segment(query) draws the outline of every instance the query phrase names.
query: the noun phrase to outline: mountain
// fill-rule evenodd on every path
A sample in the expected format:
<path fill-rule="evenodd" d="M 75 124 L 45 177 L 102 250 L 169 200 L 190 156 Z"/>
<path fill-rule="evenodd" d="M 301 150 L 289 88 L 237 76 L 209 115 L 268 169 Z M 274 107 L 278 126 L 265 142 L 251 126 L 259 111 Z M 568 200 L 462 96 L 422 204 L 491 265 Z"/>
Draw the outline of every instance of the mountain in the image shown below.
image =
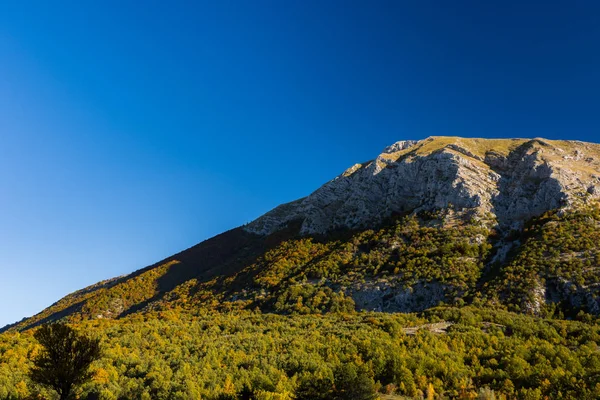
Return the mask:
<path fill-rule="evenodd" d="M 469 139 L 454 137 L 432 137 L 418 141 L 402 141 L 391 145 L 372 161 L 356 164 L 308 196 L 280 206 L 247 225 L 228 231 L 132 274 L 104 281 L 66 296 L 38 314 L 7 328 L 20 331 L 47 322 L 65 318 L 71 321 L 117 318 L 154 311 L 195 308 L 222 310 L 255 309 L 278 313 L 325 313 L 331 311 L 371 310 L 412 312 L 425 310 L 442 302 L 455 305 L 482 304 L 535 315 L 588 313 L 599 314 L 600 220 L 600 144 L 539 139 Z"/>
<path fill-rule="evenodd" d="M 325 233 L 337 228 L 368 228 L 377 225 L 395 213 L 429 211 L 447 208 L 451 203 L 461 216 L 469 215 L 479 219 L 491 217 L 503 229 L 522 226 L 525 221 L 546 211 L 570 205 L 580 204 L 582 199 L 600 196 L 600 145 L 570 141 L 529 140 L 517 139 L 508 140 L 468 139 L 449 137 L 431 137 L 421 141 L 402 141 L 389 146 L 375 160 L 352 166 L 342 174 L 307 197 L 278 207 L 250 224 L 246 230 L 260 234 L 271 234 L 293 220 L 302 220 L 301 234 Z"/>

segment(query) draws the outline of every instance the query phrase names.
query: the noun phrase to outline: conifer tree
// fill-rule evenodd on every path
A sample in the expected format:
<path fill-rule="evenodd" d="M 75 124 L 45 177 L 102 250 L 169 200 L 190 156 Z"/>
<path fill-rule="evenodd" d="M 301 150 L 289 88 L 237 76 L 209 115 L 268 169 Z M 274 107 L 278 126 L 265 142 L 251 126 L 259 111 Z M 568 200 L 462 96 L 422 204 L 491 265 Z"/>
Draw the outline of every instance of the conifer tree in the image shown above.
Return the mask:
<path fill-rule="evenodd" d="M 43 346 L 43 350 L 33 359 L 34 366 L 29 373 L 32 380 L 40 384 L 51 388 L 57 392 L 61 400 L 67 400 L 72 397 L 74 388 L 90 380 L 92 375 L 89 370 L 91 363 L 100 358 L 101 353 L 99 340 L 86 337 L 64 323 L 55 323 L 41 326 L 34 334 L 35 339 Z"/>

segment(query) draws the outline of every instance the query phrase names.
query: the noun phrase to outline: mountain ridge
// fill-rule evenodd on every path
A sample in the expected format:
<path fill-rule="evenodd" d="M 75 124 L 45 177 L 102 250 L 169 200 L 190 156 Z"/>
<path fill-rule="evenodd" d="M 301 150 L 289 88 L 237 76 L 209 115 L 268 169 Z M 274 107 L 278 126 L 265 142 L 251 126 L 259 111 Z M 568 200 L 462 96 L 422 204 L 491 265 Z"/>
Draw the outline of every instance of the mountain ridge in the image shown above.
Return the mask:
<path fill-rule="evenodd" d="M 452 137 L 431 137 L 420 141 L 401 141 L 389 146 L 375 159 L 362 164 L 356 164 L 306 197 L 277 207 L 246 226 L 246 230 L 263 235 L 274 232 L 290 220 L 303 219 L 302 233 L 323 233 L 336 228 L 354 228 L 377 224 L 394 213 L 417 210 L 432 210 L 452 204 L 465 212 L 474 212 L 479 218 L 493 212 L 501 226 L 519 225 L 524 220 L 562 206 L 562 202 L 576 202 L 584 192 L 596 198 L 600 195 L 600 179 L 597 174 L 600 169 L 600 145 L 575 141 L 551 141 L 544 139 L 467 139 Z M 513 193 L 513 186 L 526 180 L 540 179 L 539 188 L 531 188 L 529 193 Z M 562 173 L 566 163 L 576 163 L 577 167 L 568 174 Z M 529 204 L 522 202 L 523 198 L 530 195 L 539 197 Z M 509 197 L 517 198 L 522 204 L 511 203 Z M 514 182 L 516 178 L 521 178 L 521 182 Z"/>
<path fill-rule="evenodd" d="M 596 277 L 600 256 L 597 249 L 588 249 L 589 238 L 600 237 L 600 215 L 595 211 L 600 192 L 600 144 L 538 139 L 468 139 L 453 137 L 432 137 L 418 141 L 399 141 L 387 147 L 375 160 L 353 166 L 308 196 L 279 206 L 244 226 L 227 231 L 150 266 L 121 277 L 110 279 L 70 294 L 34 316 L 4 328 L 21 330 L 64 318 L 71 320 L 122 318 L 150 310 L 193 307 L 224 308 L 256 308 L 271 312 L 326 312 L 340 310 L 421 311 L 442 302 L 486 302 L 536 315 L 552 308 L 600 313 Z M 561 246 L 550 266 L 533 252 L 531 270 L 523 270 L 519 256 L 541 245 L 546 253 L 552 247 L 544 228 L 553 222 L 565 236 L 587 231 L 587 238 L 576 238 L 576 243 L 564 244 L 565 237 L 550 238 Z M 517 290 L 507 289 L 515 286 L 510 270 L 530 277 L 529 285 Z"/>

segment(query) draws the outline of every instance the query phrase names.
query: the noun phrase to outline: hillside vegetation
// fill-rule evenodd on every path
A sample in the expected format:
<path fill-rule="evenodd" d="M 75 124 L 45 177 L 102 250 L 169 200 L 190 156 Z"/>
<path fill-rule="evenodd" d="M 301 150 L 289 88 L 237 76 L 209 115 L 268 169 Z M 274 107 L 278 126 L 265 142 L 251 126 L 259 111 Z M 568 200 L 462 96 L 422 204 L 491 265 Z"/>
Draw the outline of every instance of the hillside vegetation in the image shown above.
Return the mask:
<path fill-rule="evenodd" d="M 105 357 L 94 365 L 94 378 L 80 393 L 80 399 L 232 399 L 236 398 L 287 399 L 373 398 L 377 393 L 412 398 L 443 398 L 594 399 L 600 397 L 600 333 L 598 324 L 537 318 L 507 312 L 466 307 L 461 309 L 441 307 L 431 309 L 422 315 L 378 313 L 329 313 L 325 315 L 280 315 L 246 311 L 229 313 L 164 311 L 131 316 L 117 321 L 105 320 L 84 321 L 75 327 L 102 339 Z M 21 333 L 13 332 L 0 335 L 0 399 L 24 399 L 37 394 L 50 395 L 29 381 L 26 375 L 30 355 L 39 349 L 32 339 L 31 331 Z M 438 333 L 431 332 L 424 324 L 446 320 L 446 329 Z M 365 397 L 343 396 L 342 388 Z"/>
<path fill-rule="evenodd" d="M 420 311 L 442 303 L 456 305 L 475 303 L 538 315 L 574 316 L 581 311 L 597 315 L 600 303 L 598 299 L 600 255 L 600 209 L 597 205 L 567 213 L 550 212 L 531 221 L 523 232 L 514 234 L 511 250 L 504 261 L 497 261 L 496 255 L 506 239 L 498 240 L 498 233 L 481 222 L 451 226 L 442 223 L 447 213 L 426 213 L 398 218 L 378 230 L 338 232 L 324 237 L 298 237 L 286 232 L 267 240 L 239 231 L 228 232 L 224 238 L 238 237 L 247 256 L 235 257 L 238 253 L 219 255 L 219 237 L 154 266 L 125 277 L 99 284 L 66 297 L 40 314 L 19 324 L 11 329 L 34 327 L 38 323 L 65 318 L 74 322 L 89 319 L 121 318 L 129 314 L 157 310 L 206 308 L 221 311 L 249 309 L 286 314 L 303 314 L 361 310 L 378 311 Z M 231 274 L 218 274 L 211 270 L 212 263 L 219 263 L 230 270 Z M 191 262 L 198 261 L 203 268 L 191 269 Z M 214 260 L 203 258 L 208 253 Z"/>
<path fill-rule="evenodd" d="M 366 392 L 364 399 L 379 395 L 421 398 L 591 399 L 600 397 L 600 328 L 594 316 L 600 232 L 600 209 L 592 207 L 567 214 L 549 213 L 532 221 L 516 240 L 523 243 L 511 251 L 504 265 L 489 263 L 496 256 L 495 233 L 480 223 L 445 227 L 440 223 L 441 214 L 401 217 L 381 229 L 358 232 L 340 232 L 327 238 L 285 237 L 269 245 L 269 249 L 232 275 L 190 278 L 162 295 L 159 290 L 165 279 L 181 261 L 171 260 L 119 281 L 104 282 L 62 301 L 72 310 L 76 303 L 78 312 L 54 314 L 76 323 L 78 328 L 101 338 L 106 351 L 103 359 L 95 365 L 95 379 L 81 391 L 81 399 L 311 399 L 356 398 L 335 392 L 345 386 Z M 26 375 L 30 357 L 38 351 L 29 330 L 19 333 L 16 326 L 0 336 L 0 399 L 23 399 L 38 393 L 50 399 L 49 394 L 29 381 Z M 365 304 L 388 308 L 402 306 L 393 297 L 409 290 L 423 290 L 423 296 L 409 305 L 425 310 L 419 314 L 359 312 L 366 288 L 378 287 L 376 300 Z M 443 297 L 434 300 L 454 306 L 433 307 L 426 286 L 442 287 Z M 36 318 L 51 320 L 52 314 L 42 314 Z M 357 287 L 361 290 L 356 302 L 352 296 Z M 568 315 L 580 321 L 563 320 Z M 538 316 L 518 315 L 515 311 Z"/>

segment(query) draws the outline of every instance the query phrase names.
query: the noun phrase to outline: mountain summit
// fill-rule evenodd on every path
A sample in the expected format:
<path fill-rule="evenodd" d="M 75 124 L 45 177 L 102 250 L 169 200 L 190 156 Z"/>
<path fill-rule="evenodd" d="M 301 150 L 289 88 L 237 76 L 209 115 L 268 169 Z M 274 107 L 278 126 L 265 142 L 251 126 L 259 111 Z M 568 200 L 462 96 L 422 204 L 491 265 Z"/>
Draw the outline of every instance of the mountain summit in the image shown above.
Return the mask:
<path fill-rule="evenodd" d="M 353 166 L 306 197 L 280 206 L 243 227 L 233 229 L 130 275 L 108 280 L 68 295 L 42 312 L 9 328 L 25 329 L 54 320 L 111 319 L 171 309 L 255 309 L 279 313 L 323 313 L 331 311 L 375 310 L 393 312 L 422 311 L 441 302 L 452 304 L 483 303 L 520 312 L 536 314 L 589 312 L 600 315 L 600 207 L 600 144 L 539 139 L 470 139 L 454 137 L 432 137 L 418 141 L 400 141 L 386 148 L 375 160 Z"/>
<path fill-rule="evenodd" d="M 245 227 L 247 231 L 263 235 L 271 234 L 294 220 L 302 220 L 301 234 L 323 233 L 340 228 L 365 228 L 377 225 L 394 214 L 436 210 L 452 206 L 457 215 L 479 219 L 492 219 L 502 228 L 519 228 L 529 219 L 550 210 L 578 204 L 600 196 L 600 145 L 573 141 L 553 141 L 542 139 L 469 139 L 454 137 L 432 137 L 419 141 L 400 141 L 386 148 L 375 160 L 355 165 L 305 198 L 278 207 Z"/>

